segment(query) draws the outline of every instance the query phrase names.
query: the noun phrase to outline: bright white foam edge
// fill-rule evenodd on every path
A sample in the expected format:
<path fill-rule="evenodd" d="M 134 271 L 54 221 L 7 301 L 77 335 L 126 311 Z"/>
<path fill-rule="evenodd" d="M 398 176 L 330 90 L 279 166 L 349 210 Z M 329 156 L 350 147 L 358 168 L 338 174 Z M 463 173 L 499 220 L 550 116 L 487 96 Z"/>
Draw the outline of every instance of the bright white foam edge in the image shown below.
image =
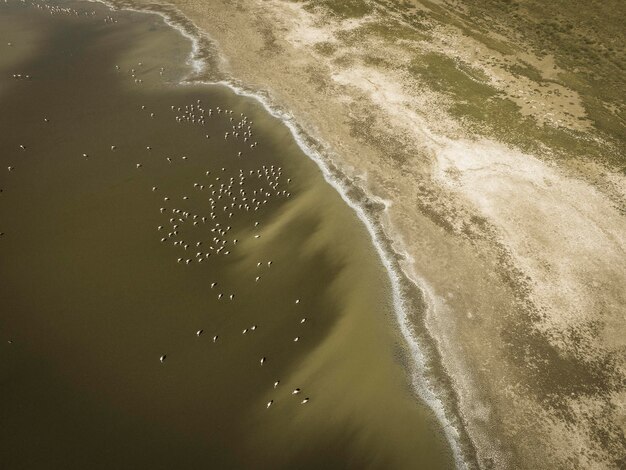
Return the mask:
<path fill-rule="evenodd" d="M 193 72 L 181 79 L 180 84 L 185 85 L 205 84 L 214 86 L 219 85 L 226 87 L 238 95 L 254 99 L 260 103 L 269 114 L 283 122 L 290 131 L 294 139 L 303 152 L 318 165 L 327 183 L 335 189 L 348 206 L 353 209 L 366 228 L 376 249 L 378 255 L 388 274 L 391 284 L 394 309 L 402 334 L 412 354 L 413 364 L 413 384 L 419 397 L 425 402 L 434 413 L 442 427 L 453 453 L 457 469 L 468 469 L 461 447 L 459 433 L 446 416 L 444 405 L 427 377 L 426 356 L 417 339 L 411 331 L 406 302 L 401 290 L 401 276 L 394 267 L 391 255 L 385 249 L 374 222 L 360 205 L 350 199 L 346 185 L 335 179 L 321 154 L 309 146 L 293 115 L 278 109 L 266 97 L 245 89 L 241 86 L 227 80 L 206 82 L 189 78 L 194 74 L 201 73 L 206 67 L 206 63 L 197 56 L 201 46 L 199 39 L 174 21 L 167 13 L 142 9 L 138 7 L 123 7 L 124 10 L 145 14 L 152 14 L 160 16 L 166 24 L 174 29 L 191 42 L 191 52 L 186 60 Z M 426 284 L 425 280 L 419 279 L 423 283 L 417 286 L 424 295 L 428 309 L 434 309 L 434 305 L 432 289 Z M 105 0 L 86 0 L 103 4 L 113 10 L 120 10 L 117 6 Z M 367 197 L 384 205 L 386 211 L 390 203 L 369 193 Z M 186 18 L 197 30 L 202 31 L 190 19 Z M 184 16 L 177 8 L 177 14 Z M 417 282 L 413 278 L 410 282 Z"/>

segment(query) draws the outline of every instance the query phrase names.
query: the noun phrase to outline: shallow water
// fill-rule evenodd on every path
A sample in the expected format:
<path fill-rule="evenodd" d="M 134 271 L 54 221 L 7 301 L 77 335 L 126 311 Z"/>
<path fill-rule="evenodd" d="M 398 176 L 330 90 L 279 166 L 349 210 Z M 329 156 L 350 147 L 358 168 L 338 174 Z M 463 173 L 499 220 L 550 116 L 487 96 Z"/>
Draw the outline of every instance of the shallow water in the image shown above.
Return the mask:
<path fill-rule="evenodd" d="M 364 227 L 296 144 L 287 128 L 252 100 L 239 97 L 223 86 L 174 85 L 185 73 L 189 43 L 156 16 L 110 10 L 96 3 L 35 4 L 10 1 L 0 4 L 0 189 L 0 298 L 3 304 L 0 319 L 0 453 L 6 468 L 451 468 L 454 464 L 442 431 L 431 413 L 415 396 L 405 369 L 406 352 L 396 328 L 388 279 Z"/>

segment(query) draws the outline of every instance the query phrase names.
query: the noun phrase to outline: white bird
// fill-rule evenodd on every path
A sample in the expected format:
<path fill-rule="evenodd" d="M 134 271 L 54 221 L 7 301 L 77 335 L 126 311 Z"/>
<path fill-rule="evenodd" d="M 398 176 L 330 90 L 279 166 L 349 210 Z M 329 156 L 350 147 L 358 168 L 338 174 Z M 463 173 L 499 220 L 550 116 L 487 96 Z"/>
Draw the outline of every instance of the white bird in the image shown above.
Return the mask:
<path fill-rule="evenodd" d="M 300 393 L 300 389 L 298 388 L 297 388 L 293 390 L 292 394 L 294 394 L 295 395 Z"/>
<path fill-rule="evenodd" d="M 160 355 L 160 362 L 163 363 L 165 361 L 166 357 L 166 355 L 162 355 L 161 357 Z"/>
<path fill-rule="evenodd" d="M 270 400 L 267 404 L 267 408 L 268 408 L 273 404 L 273 400 Z"/>
<path fill-rule="evenodd" d="M 278 380 L 274 382 L 274 388 L 275 388 L 279 385 L 280 381 L 278 381 Z"/>
<path fill-rule="evenodd" d="M 301 402 L 301 404 L 306 404 L 309 400 L 308 396 L 307 398 L 303 399 Z"/>
<path fill-rule="evenodd" d="M 203 329 L 201 329 L 197 331 L 196 334 L 198 337 L 202 335 L 203 333 Z"/>
<path fill-rule="evenodd" d="M 265 363 L 266 359 L 266 357 L 262 357 L 260 361 L 260 364 L 263 365 Z"/>

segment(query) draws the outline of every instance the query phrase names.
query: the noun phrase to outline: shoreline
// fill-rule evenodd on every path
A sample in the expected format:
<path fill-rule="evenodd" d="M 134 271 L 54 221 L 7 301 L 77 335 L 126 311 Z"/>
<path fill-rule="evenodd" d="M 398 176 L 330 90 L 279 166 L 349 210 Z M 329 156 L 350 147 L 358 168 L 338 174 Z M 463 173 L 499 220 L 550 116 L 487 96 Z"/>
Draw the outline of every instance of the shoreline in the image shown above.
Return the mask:
<path fill-rule="evenodd" d="M 215 83 L 209 82 L 193 82 L 193 84 L 202 83 L 209 85 L 223 85 L 238 95 L 254 99 L 260 103 L 269 114 L 281 120 L 290 131 L 294 139 L 302 150 L 319 168 L 326 182 L 336 190 L 343 200 L 354 212 L 366 228 L 376 252 L 389 277 L 392 288 L 392 297 L 398 326 L 409 349 L 412 353 L 411 357 L 414 362 L 413 381 L 418 397 L 425 402 L 438 418 L 453 450 L 459 468 L 467 468 L 466 463 L 461 457 L 461 451 L 458 445 L 459 435 L 457 430 L 445 415 L 445 408 L 430 384 L 426 372 L 427 364 L 431 359 L 411 332 L 409 326 L 407 300 L 402 293 L 401 281 L 415 282 L 399 273 L 398 260 L 404 256 L 391 251 L 388 247 L 395 241 L 384 232 L 383 228 L 378 226 L 373 212 L 369 212 L 362 206 L 373 203 L 385 207 L 380 211 L 384 214 L 388 207 L 389 202 L 376 199 L 373 195 L 366 193 L 360 186 L 349 187 L 350 182 L 344 177 L 337 178 L 329 168 L 321 154 L 306 143 L 309 134 L 301 130 L 293 117 L 275 108 L 260 95 L 248 91 L 232 83 L 224 81 Z M 414 287 L 418 289 L 429 309 L 434 308 L 427 294 L 426 287 L 414 282 Z M 360 204 L 348 195 L 354 189 L 363 192 L 364 202 Z M 456 433 L 450 435 L 452 428 Z"/>

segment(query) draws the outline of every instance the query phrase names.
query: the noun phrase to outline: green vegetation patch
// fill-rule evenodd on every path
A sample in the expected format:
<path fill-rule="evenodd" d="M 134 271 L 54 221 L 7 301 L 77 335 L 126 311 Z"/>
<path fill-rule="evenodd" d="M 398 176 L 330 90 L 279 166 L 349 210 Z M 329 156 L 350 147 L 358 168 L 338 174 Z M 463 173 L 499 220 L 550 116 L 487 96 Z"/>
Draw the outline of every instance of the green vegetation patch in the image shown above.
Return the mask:
<path fill-rule="evenodd" d="M 486 100 L 494 96 L 499 92 L 485 82 L 487 78 L 482 71 L 460 63 L 444 55 L 433 53 L 418 56 L 409 66 L 408 71 L 420 81 L 424 82 L 434 90 L 449 95 L 456 100 L 475 103 L 480 106 Z"/>
<path fill-rule="evenodd" d="M 304 9 L 311 10 L 318 8 L 322 8 L 326 10 L 331 14 L 345 18 L 357 18 L 365 16 L 371 13 L 374 9 L 370 1 L 364 0 L 312 0 L 304 2 Z"/>
<path fill-rule="evenodd" d="M 399 40 L 410 40 L 419 41 L 429 39 L 427 33 L 430 27 L 425 25 L 418 25 L 413 27 L 403 24 L 399 24 L 395 22 L 380 21 L 373 21 L 363 25 L 358 30 L 360 33 L 377 36 L 384 40 L 391 42 L 395 42 Z"/>
<path fill-rule="evenodd" d="M 450 97 L 450 104 L 447 110 L 451 115 L 463 121 L 476 132 L 488 135 L 497 135 L 499 139 L 528 152 L 538 152 L 544 145 L 556 150 L 555 157 L 563 157 L 567 155 L 585 155 L 605 160 L 612 160 L 605 146 L 592 139 L 586 139 L 583 133 L 546 125 L 540 127 L 532 117 L 522 115 L 519 106 L 493 87 L 485 83 L 487 79 L 483 72 L 445 56 L 433 53 L 416 57 L 407 70 L 418 80 L 433 90 L 444 94 Z M 591 116 L 597 127 L 608 132 L 617 132 L 619 125 L 613 120 L 606 119 L 604 114 L 594 112 L 600 107 L 591 107 Z M 529 67 L 519 71 L 528 74 L 532 74 L 533 69 Z M 619 163 L 613 160 L 614 165 Z"/>
<path fill-rule="evenodd" d="M 545 81 L 542 76 L 539 70 L 534 67 L 524 63 L 516 63 L 509 65 L 505 65 L 504 68 L 513 74 L 517 76 L 522 76 L 527 78 L 537 83 Z"/>

